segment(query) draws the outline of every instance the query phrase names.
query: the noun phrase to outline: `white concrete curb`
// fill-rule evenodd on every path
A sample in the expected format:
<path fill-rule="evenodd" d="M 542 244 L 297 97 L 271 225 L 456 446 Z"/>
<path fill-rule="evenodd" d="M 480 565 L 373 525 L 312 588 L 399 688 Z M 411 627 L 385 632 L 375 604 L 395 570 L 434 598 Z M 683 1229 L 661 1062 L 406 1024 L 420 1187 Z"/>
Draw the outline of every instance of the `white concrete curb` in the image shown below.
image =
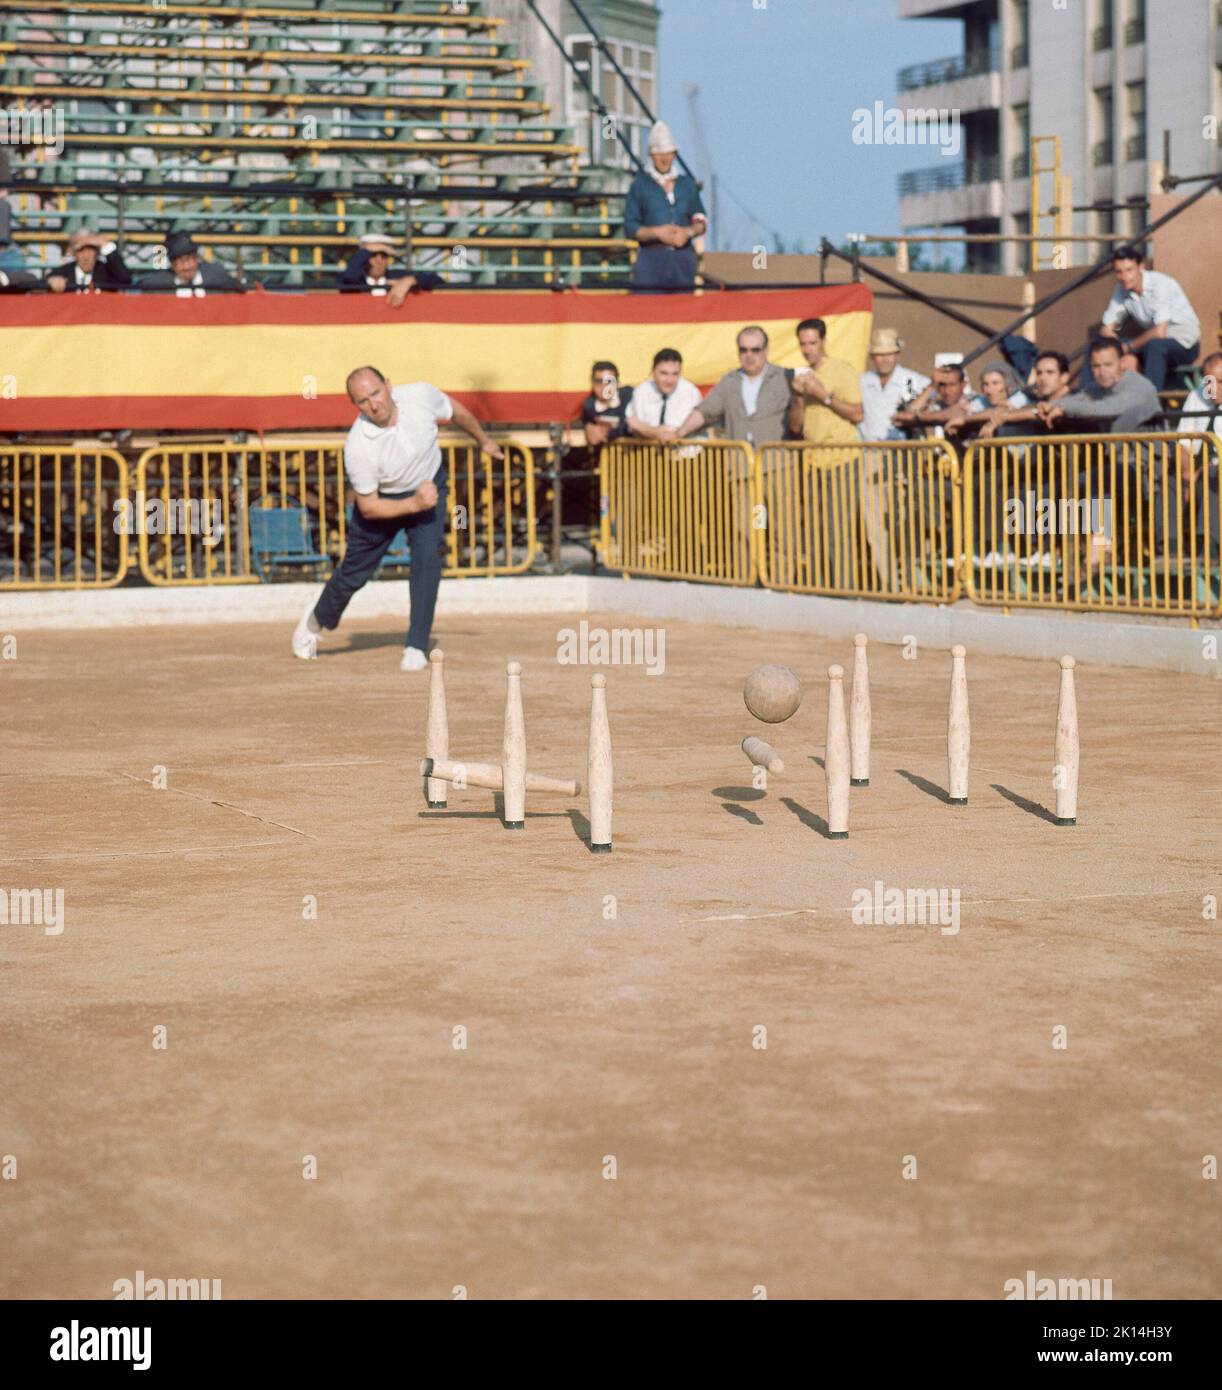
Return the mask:
<path fill-rule="evenodd" d="M 944 649 L 961 642 L 972 651 L 1044 659 L 1070 652 L 1080 661 L 1104 665 L 1160 669 L 1222 678 L 1222 632 L 1217 625 L 1195 629 L 1168 621 L 1129 621 L 1092 614 L 1017 611 L 1007 614 L 962 604 L 951 607 L 835 599 L 762 590 L 634 578 L 530 575 L 444 581 L 439 598 L 438 619 L 454 615 L 607 613 L 842 636 L 865 630 L 876 642 L 900 643 L 914 637 L 919 644 Z M 96 628 L 260 621 L 294 623 L 321 586 L 316 584 L 278 584 L 16 593 L 0 595 L 0 631 Z M 405 626 L 409 607 L 407 581 L 377 581 L 358 592 L 348 611 L 354 618 L 390 618 Z"/>

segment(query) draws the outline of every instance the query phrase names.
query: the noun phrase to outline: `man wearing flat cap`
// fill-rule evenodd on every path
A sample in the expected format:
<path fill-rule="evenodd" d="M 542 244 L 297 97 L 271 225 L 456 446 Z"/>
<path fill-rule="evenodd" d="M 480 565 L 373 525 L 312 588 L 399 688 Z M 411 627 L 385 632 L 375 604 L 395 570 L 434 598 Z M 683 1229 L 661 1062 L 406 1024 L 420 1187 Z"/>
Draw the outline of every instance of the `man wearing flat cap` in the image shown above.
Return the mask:
<path fill-rule="evenodd" d="M 150 273 L 142 279 L 140 288 L 146 291 L 175 293 L 180 298 L 204 297 L 209 293 L 244 293 L 245 286 L 213 263 L 201 260 L 198 247 L 188 232 L 173 232 L 166 238 L 165 247 L 170 269 Z"/>
<path fill-rule="evenodd" d="M 132 275 L 125 265 L 115 243 L 87 228 L 79 228 L 71 234 L 67 247 L 70 260 L 47 274 L 46 285 L 52 292 L 84 293 L 115 292 L 132 287 Z"/>
<path fill-rule="evenodd" d="M 677 146 L 666 123 L 658 120 L 651 129 L 648 145 L 649 163 L 632 181 L 625 203 L 625 235 L 639 244 L 631 287 L 635 293 L 691 292 L 695 287 L 697 264 L 693 238 L 703 235 L 709 225 L 694 178 L 675 169 Z"/>
<path fill-rule="evenodd" d="M 369 233 L 360 237 L 357 249 L 337 279 L 341 292 L 355 292 L 387 297 L 390 307 L 399 307 L 414 288 L 431 289 L 444 285 L 444 280 L 433 272 L 390 269 L 399 244 L 395 239 L 383 233 Z"/>

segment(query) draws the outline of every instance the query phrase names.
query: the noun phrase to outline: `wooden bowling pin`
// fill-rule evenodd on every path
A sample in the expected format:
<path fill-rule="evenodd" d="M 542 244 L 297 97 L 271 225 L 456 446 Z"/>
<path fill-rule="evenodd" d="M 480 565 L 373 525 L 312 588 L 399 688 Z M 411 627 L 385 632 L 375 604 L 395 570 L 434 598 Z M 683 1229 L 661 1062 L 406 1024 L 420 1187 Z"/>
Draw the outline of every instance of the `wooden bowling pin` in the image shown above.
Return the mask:
<path fill-rule="evenodd" d="M 444 655 L 440 649 L 434 649 L 429 656 L 429 696 L 425 745 L 426 758 L 434 760 L 446 760 L 449 755 L 448 725 L 443 670 Z M 447 803 L 447 787 L 444 781 L 431 777 L 426 780 L 426 805 L 431 808 L 444 808 Z"/>
<path fill-rule="evenodd" d="M 868 637 L 864 634 L 856 634 L 855 639 L 853 677 L 850 704 L 851 786 L 864 787 L 869 785 L 871 714 L 867 657 Z"/>
<path fill-rule="evenodd" d="M 504 828 L 509 829 L 525 829 L 526 746 L 520 678 L 521 668 L 520 663 L 512 661 L 507 664 L 507 687 L 502 754 L 502 779 L 504 806 Z"/>
<path fill-rule="evenodd" d="M 828 832 L 831 839 L 848 838 L 849 793 L 851 758 L 843 692 L 843 668 L 837 664 L 828 668 L 829 692 L 825 762 L 828 814 Z"/>
<path fill-rule="evenodd" d="M 421 764 L 421 774 L 444 783 L 452 783 L 470 787 L 498 790 L 503 790 L 503 773 L 500 765 L 425 758 Z M 561 779 L 526 772 L 524 789 L 528 792 L 557 793 L 572 796 L 580 795 L 581 783 L 574 779 Z"/>
<path fill-rule="evenodd" d="M 1056 825 L 1067 826 L 1076 824 L 1079 759 L 1079 739 L 1074 678 L 1075 658 L 1066 654 L 1060 660 L 1060 687 L 1054 751 L 1054 783 L 1056 799 Z"/>
<path fill-rule="evenodd" d="M 970 720 L 965 660 L 966 652 L 962 644 L 952 647 L 952 667 L 948 719 L 948 786 L 950 803 L 954 805 L 967 805 L 968 789 L 970 750 Z"/>
<path fill-rule="evenodd" d="M 784 771 L 783 761 L 769 744 L 754 736 L 749 736 L 743 739 L 741 746 L 743 752 L 754 766 L 765 767 L 767 771 L 780 774 Z"/>
<path fill-rule="evenodd" d="M 612 849 L 613 775 L 611 741 L 605 695 L 606 675 L 599 673 L 591 675 L 591 707 L 588 750 L 587 780 L 589 804 L 590 848 L 593 853 L 610 853 Z"/>

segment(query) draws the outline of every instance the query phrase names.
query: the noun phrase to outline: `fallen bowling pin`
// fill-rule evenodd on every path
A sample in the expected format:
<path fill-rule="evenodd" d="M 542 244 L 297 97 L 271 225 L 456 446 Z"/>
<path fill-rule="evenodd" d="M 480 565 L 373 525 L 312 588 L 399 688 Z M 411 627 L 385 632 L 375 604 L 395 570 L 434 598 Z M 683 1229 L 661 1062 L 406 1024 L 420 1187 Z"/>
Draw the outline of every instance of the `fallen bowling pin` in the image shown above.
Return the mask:
<path fill-rule="evenodd" d="M 952 648 L 952 666 L 948 718 L 948 788 L 950 804 L 966 805 L 968 801 L 968 788 L 970 753 L 970 722 L 964 646 L 958 644 Z"/>
<path fill-rule="evenodd" d="M 1060 687 L 1054 749 L 1054 785 L 1056 796 L 1056 824 L 1062 826 L 1076 825 L 1079 760 L 1079 740 L 1074 677 L 1075 659 L 1070 654 L 1060 658 Z"/>
<path fill-rule="evenodd" d="M 443 671 L 444 654 L 440 649 L 434 649 L 429 656 L 429 695 L 425 746 L 426 758 L 436 761 L 447 759 L 449 754 L 448 726 Z M 431 776 L 426 782 L 426 805 L 431 808 L 444 808 L 447 803 L 447 789 L 445 781 Z"/>
<path fill-rule="evenodd" d="M 754 736 L 748 736 L 742 740 L 741 749 L 753 765 L 764 768 L 769 772 L 780 774 L 784 771 L 783 761 L 769 744 Z"/>
<path fill-rule="evenodd" d="M 853 677 L 850 704 L 851 786 L 864 787 L 869 785 L 871 713 L 867 658 L 867 634 L 856 634 L 855 639 Z"/>
<path fill-rule="evenodd" d="M 501 765 L 426 758 L 421 761 L 421 774 L 446 784 L 496 790 L 503 790 L 503 774 Z M 581 794 L 581 784 L 579 780 L 554 778 L 527 772 L 525 778 L 525 790 L 529 792 L 556 793 L 573 796 Z"/>
<path fill-rule="evenodd" d="M 613 782 L 612 749 L 605 697 L 606 676 L 598 673 L 591 676 L 591 707 L 588 749 L 587 782 L 589 803 L 590 847 L 592 853 L 610 853 L 612 849 Z"/>
<path fill-rule="evenodd" d="M 833 839 L 848 838 L 849 793 L 851 757 L 845 711 L 843 684 L 844 670 L 839 664 L 828 667 L 829 691 L 826 745 L 824 762 L 827 796 L 829 837 Z"/>
<path fill-rule="evenodd" d="M 526 747 L 520 677 L 521 667 L 517 660 L 507 663 L 507 685 L 502 754 L 502 783 L 504 807 L 504 829 L 525 829 Z"/>

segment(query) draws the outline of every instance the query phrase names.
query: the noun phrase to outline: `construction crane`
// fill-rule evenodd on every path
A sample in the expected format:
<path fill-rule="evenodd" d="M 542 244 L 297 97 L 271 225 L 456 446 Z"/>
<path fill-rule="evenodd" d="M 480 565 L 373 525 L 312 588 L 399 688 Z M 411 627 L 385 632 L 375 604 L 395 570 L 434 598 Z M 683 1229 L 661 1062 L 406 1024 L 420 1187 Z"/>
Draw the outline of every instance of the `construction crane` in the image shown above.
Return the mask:
<path fill-rule="evenodd" d="M 710 157 L 698 103 L 699 89 L 695 83 L 688 83 L 685 87 L 693 136 L 698 147 L 700 163 L 706 175 L 709 189 L 709 210 L 711 237 L 710 251 L 717 251 L 720 247 L 722 234 L 719 217 L 718 194 L 718 180 Z"/>

